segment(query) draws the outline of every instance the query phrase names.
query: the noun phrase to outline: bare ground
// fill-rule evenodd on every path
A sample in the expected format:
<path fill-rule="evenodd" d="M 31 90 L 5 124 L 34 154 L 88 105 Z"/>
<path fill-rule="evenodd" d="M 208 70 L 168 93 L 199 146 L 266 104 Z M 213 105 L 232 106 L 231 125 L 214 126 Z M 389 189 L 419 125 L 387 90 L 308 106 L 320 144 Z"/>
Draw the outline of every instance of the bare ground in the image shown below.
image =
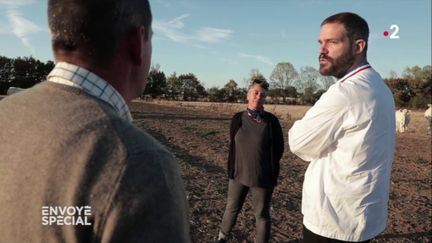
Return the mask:
<path fill-rule="evenodd" d="M 226 200 L 227 187 L 226 162 L 229 138 L 228 133 L 230 120 L 235 111 L 243 109 L 244 105 L 209 104 L 164 102 L 160 104 L 139 102 L 134 102 L 130 104 L 136 125 L 150 133 L 173 152 L 178 159 L 189 202 L 191 214 L 190 219 L 192 242 L 214 242 L 217 235 Z M 420 112 L 413 112 L 410 132 L 397 135 L 397 148 L 393 167 L 389 208 L 389 218 L 386 231 L 372 242 L 432 242 L 432 185 L 431 136 L 426 134 L 426 124 Z M 281 163 L 281 174 L 272 199 L 272 242 L 301 242 L 302 216 L 300 212 L 303 177 L 307 164 L 291 153 L 287 145 Z M 254 242 L 254 218 L 248 198 L 233 230 L 230 242 Z M 266 106 L 265 108 L 279 116 L 285 135 L 294 121 L 302 116 L 309 107 L 283 106 Z"/>

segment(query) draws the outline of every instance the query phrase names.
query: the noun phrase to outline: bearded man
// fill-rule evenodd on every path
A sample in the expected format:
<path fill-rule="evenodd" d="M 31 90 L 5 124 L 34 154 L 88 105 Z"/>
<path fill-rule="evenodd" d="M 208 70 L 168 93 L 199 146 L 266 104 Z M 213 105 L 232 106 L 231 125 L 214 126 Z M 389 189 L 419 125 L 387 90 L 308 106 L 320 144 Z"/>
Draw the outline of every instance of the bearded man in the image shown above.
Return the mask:
<path fill-rule="evenodd" d="M 344 12 L 331 16 L 322 22 L 319 40 L 319 70 L 322 75 L 333 76 L 339 79 L 308 111 L 302 119 L 294 123 L 288 134 L 290 150 L 302 159 L 310 162 L 304 177 L 302 205 L 304 242 L 368 242 L 386 229 L 390 178 L 395 146 L 395 107 L 392 94 L 380 76 L 367 61 L 367 51 L 369 30 L 367 22 L 357 14 Z"/>

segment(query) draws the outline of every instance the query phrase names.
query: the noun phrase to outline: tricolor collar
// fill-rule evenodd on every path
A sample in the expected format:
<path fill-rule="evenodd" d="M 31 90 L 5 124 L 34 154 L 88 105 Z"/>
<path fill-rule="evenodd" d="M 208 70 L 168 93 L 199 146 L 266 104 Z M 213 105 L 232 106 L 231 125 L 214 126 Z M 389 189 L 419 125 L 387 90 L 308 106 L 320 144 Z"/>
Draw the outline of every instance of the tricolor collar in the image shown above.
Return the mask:
<path fill-rule="evenodd" d="M 371 65 L 367 63 L 365 64 L 360 66 L 350 72 L 340 79 L 339 82 L 342 83 L 347 79 L 360 72 L 366 69 L 371 68 Z"/>

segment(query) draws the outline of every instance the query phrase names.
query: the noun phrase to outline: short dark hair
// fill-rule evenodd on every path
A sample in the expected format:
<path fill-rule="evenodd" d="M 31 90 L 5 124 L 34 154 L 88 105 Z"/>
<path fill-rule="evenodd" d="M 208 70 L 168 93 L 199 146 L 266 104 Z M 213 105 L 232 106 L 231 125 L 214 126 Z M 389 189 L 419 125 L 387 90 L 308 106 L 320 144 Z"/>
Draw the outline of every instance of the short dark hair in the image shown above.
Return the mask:
<path fill-rule="evenodd" d="M 364 53 L 366 53 L 368 44 L 369 30 L 368 24 L 363 18 L 358 15 L 354 13 L 348 12 L 343 12 L 331 16 L 325 19 L 321 24 L 322 26 L 328 23 L 338 23 L 343 24 L 347 33 L 348 38 L 353 41 L 360 39 L 365 40 L 366 44 Z"/>
<path fill-rule="evenodd" d="M 99 66 L 103 66 L 111 61 L 122 39 L 131 31 L 143 25 L 149 34 L 152 18 L 150 6 L 148 0 L 48 0 L 48 21 L 51 32 L 52 40 L 52 44 L 54 52 L 61 50 L 68 52 L 72 52 L 78 50 L 84 50 L 90 62 Z"/>
<path fill-rule="evenodd" d="M 266 78 L 261 77 L 259 78 L 255 78 L 251 80 L 251 84 L 249 88 L 249 90 L 253 86 L 257 84 L 258 85 L 263 89 L 267 91 L 268 91 L 269 87 L 269 83 L 264 79 Z"/>

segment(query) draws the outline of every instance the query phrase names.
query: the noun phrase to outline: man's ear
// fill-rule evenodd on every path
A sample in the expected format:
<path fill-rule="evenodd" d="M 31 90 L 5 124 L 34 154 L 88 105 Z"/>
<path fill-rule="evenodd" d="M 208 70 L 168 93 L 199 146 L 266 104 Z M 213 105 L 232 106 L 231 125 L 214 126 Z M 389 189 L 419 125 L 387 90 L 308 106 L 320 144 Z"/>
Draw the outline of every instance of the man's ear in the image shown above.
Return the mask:
<path fill-rule="evenodd" d="M 149 31 L 143 26 L 139 26 L 141 27 L 136 28 L 128 33 L 127 37 L 128 53 L 130 57 L 132 62 L 136 65 L 141 65 L 143 61 L 145 49 L 145 43 L 150 40 L 149 39 Z"/>
<path fill-rule="evenodd" d="M 366 45 L 366 41 L 362 39 L 359 39 L 355 41 L 355 53 L 358 54 L 362 54 L 360 53 L 364 52 Z"/>

